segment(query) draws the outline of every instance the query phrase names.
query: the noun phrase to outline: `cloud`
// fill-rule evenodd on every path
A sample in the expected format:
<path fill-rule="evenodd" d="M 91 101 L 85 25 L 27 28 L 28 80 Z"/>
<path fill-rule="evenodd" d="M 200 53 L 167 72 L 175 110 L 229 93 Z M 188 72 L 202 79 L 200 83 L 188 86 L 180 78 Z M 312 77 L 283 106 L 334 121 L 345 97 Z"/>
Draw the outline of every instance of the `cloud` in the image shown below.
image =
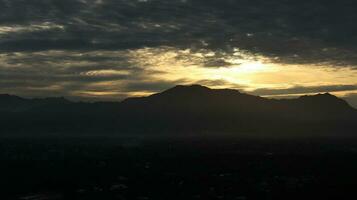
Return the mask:
<path fill-rule="evenodd" d="M 357 60 L 356 52 L 357 34 L 357 15 L 354 9 L 357 5 L 356 1 L 350 0 L 335 1 L 331 0 L 303 0 L 295 1 L 277 0 L 273 1 L 253 0 L 225 0 L 221 1 L 211 0 L 173 0 L 169 1 L 159 0 L 138 1 L 134 0 L 53 0 L 23 1 L 19 0 L 0 0 L 0 51 L 72 50 L 119 50 L 166 46 L 184 49 L 188 48 L 193 50 L 207 49 L 232 53 L 232 49 L 237 47 L 255 54 L 267 56 L 273 58 L 278 62 L 291 63 L 315 63 L 328 62 L 340 65 L 356 64 Z"/>
<path fill-rule="evenodd" d="M 184 83 L 186 80 L 182 79 L 178 80 L 166 80 L 158 78 L 157 76 L 166 73 L 151 68 L 144 63 L 136 62 L 142 54 L 134 55 L 128 51 L 103 51 L 101 50 L 89 51 L 50 50 L 52 51 L 22 52 L 17 52 L 0 54 L 0 88 L 1 93 L 7 93 L 30 97 L 53 96 L 65 96 L 71 99 L 80 99 L 119 100 L 133 95 L 137 96 L 146 95 L 166 89 L 175 85 Z"/>

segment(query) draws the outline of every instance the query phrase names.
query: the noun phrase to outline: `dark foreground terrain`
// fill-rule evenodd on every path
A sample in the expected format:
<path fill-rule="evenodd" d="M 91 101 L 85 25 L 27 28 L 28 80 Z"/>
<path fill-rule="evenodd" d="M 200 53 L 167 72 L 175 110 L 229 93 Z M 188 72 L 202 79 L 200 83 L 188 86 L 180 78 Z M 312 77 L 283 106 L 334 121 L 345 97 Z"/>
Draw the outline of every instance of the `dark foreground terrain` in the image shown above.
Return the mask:
<path fill-rule="evenodd" d="M 264 140 L 201 138 L 152 139 L 88 137 L 84 138 L 4 138 L 0 139 L 0 183 L 1 199 L 47 200 L 78 199 L 100 200 L 113 199 L 147 200 L 154 199 L 176 200 L 199 199 L 234 199 L 238 200 L 261 199 L 354 199 L 357 195 L 357 140 L 328 139 Z"/>

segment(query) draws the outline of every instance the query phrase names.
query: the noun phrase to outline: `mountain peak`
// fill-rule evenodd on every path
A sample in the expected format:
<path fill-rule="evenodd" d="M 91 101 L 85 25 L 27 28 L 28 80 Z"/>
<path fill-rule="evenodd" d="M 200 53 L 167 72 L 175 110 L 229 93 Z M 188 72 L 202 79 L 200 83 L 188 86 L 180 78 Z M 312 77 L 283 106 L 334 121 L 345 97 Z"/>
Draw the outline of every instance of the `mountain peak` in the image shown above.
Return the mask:
<path fill-rule="evenodd" d="M 17 96 L 12 95 L 8 94 L 0 94 L 0 98 L 4 98 L 17 97 Z"/>
<path fill-rule="evenodd" d="M 46 102 L 60 103 L 64 103 L 71 102 L 64 97 L 60 96 L 58 97 L 53 97 L 39 98 L 32 99 L 34 100 Z"/>
<path fill-rule="evenodd" d="M 297 99 L 302 105 L 327 110 L 349 110 L 353 109 L 346 101 L 333 95 L 329 93 L 318 93 L 320 94 L 312 95 L 306 95 L 302 96 Z"/>
<path fill-rule="evenodd" d="M 178 85 L 174 87 L 164 91 L 163 92 L 152 95 L 152 97 L 181 97 L 185 98 L 190 97 L 195 97 L 200 98 L 207 97 L 211 98 L 212 97 L 220 97 L 220 98 L 236 96 L 237 95 L 242 95 L 238 90 L 232 89 L 212 89 L 208 87 L 196 84 L 192 84 L 194 85 Z"/>
<path fill-rule="evenodd" d="M 341 99 L 327 92 L 328 93 L 319 93 L 315 95 L 305 95 L 298 98 L 301 99 L 308 99 L 323 100 L 327 100 L 332 101 L 337 100 L 341 100 Z"/>
<path fill-rule="evenodd" d="M 205 86 L 204 86 L 197 84 L 194 84 L 190 85 L 177 85 L 174 87 L 170 89 L 166 90 L 167 91 L 176 91 L 185 90 L 189 90 L 194 91 L 192 90 L 199 91 L 206 91 L 211 90 L 211 89 Z"/>
<path fill-rule="evenodd" d="M 6 94 L 0 94 L 0 101 L 7 101 L 11 102 L 14 101 L 21 101 L 25 99 L 22 98 L 14 95 Z"/>
<path fill-rule="evenodd" d="M 193 85 L 177 85 L 174 87 L 164 91 L 160 93 L 155 94 L 152 96 L 163 96 L 170 95 L 168 96 L 175 95 L 181 95 L 183 94 L 188 95 L 192 95 L 206 93 L 212 90 L 212 89 L 209 88 L 201 85 L 195 84 Z"/>

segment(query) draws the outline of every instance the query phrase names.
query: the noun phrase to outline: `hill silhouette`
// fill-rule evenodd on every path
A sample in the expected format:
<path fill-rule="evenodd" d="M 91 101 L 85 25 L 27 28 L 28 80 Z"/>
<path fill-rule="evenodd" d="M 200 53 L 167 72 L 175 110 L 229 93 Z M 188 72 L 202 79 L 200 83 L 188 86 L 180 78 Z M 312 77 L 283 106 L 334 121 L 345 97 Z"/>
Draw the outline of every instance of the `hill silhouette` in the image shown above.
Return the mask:
<path fill-rule="evenodd" d="M 72 102 L 63 98 L 27 99 L 9 95 L 0 95 L 1 131 L 8 134 L 23 133 L 33 134 L 42 133 L 73 134 L 170 134 L 209 134 L 217 135 L 232 134 L 238 136 L 319 136 L 323 135 L 346 136 L 351 136 L 355 130 L 357 122 L 357 110 L 353 108 L 345 101 L 327 93 L 301 97 L 294 99 L 270 99 L 242 93 L 237 90 L 227 89 L 212 89 L 199 85 L 183 86 L 179 85 L 165 91 L 145 97 L 129 98 L 117 103 L 109 102 L 94 103 Z"/>

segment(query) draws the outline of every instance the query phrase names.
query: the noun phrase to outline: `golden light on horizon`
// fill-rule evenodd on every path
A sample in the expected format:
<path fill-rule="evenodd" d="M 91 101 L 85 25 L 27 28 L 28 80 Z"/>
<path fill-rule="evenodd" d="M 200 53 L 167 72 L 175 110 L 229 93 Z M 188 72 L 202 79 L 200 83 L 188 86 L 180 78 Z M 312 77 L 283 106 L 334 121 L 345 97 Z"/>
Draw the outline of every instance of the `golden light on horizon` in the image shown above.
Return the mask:
<path fill-rule="evenodd" d="M 282 90 L 298 87 L 322 87 L 334 85 L 357 85 L 357 69 L 352 67 L 336 67 L 326 63 L 316 64 L 288 64 L 280 63 L 275 59 L 253 54 L 235 47 L 231 53 L 204 49 L 200 50 L 180 49 L 169 47 L 162 47 L 158 48 L 144 48 L 135 50 L 97 51 L 61 51 L 19 52 L 11 54 L 0 54 L 0 61 L 2 69 L 6 70 L 9 74 L 13 73 L 16 78 L 18 71 L 26 72 L 25 76 L 34 75 L 35 79 L 27 80 L 29 84 L 23 90 L 30 90 L 26 94 L 49 92 L 59 93 L 64 90 L 68 96 L 109 99 L 119 99 L 129 96 L 146 96 L 167 89 L 176 84 L 199 84 L 214 88 L 230 88 L 249 93 L 259 89 Z M 49 75 L 56 77 L 52 80 L 48 79 L 45 86 L 36 81 L 36 77 L 45 77 Z M 307 93 L 297 92 L 293 94 L 261 94 L 271 97 L 302 95 Z M 344 91 L 329 91 L 339 96 L 344 96 L 357 91 L 348 89 Z M 142 85 L 136 88 L 129 85 Z M 39 61 L 32 62 L 33 57 Z M 322 90 L 317 92 L 326 92 Z"/>
<path fill-rule="evenodd" d="M 138 64 L 146 67 L 146 70 L 152 70 L 162 72 L 151 75 L 153 80 L 161 80 L 172 81 L 179 80 L 183 84 L 189 84 L 200 83 L 201 80 L 209 80 L 213 81 L 218 80 L 223 81 L 218 85 L 212 84 L 206 85 L 213 88 L 230 88 L 243 89 L 247 92 L 262 88 L 277 89 L 285 89 L 295 87 L 309 87 L 335 85 L 348 85 L 357 84 L 357 71 L 351 68 L 345 67 L 338 69 L 327 64 L 304 64 L 286 64 L 278 63 L 271 59 L 261 56 L 253 56 L 243 51 L 241 53 L 238 48 L 233 55 L 222 55 L 220 59 L 225 62 L 225 66 L 205 66 L 205 61 L 216 56 L 214 52 L 205 51 L 198 53 L 193 53 L 188 50 L 182 51 L 171 49 L 162 50 L 145 48 L 135 52 L 133 58 Z"/>

